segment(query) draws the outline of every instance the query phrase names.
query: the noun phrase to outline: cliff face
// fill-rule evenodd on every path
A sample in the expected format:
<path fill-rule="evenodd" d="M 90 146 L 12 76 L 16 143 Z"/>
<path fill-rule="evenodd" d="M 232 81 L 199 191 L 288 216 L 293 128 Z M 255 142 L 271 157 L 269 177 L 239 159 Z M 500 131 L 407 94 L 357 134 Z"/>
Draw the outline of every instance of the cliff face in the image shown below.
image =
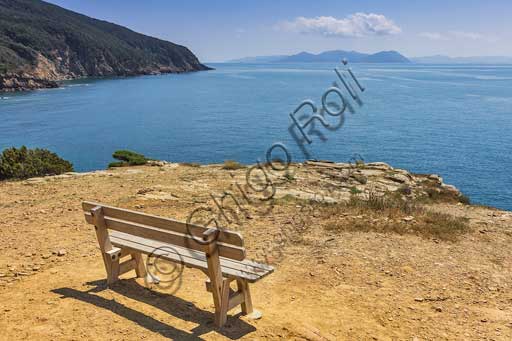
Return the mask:
<path fill-rule="evenodd" d="M 134 32 L 124 27 L 92 18 L 37 0 L 0 0 L 0 90 L 9 91 L 58 86 L 55 81 L 90 76 L 124 76 L 145 74 L 174 73 L 204 70 L 210 69 L 199 62 L 196 56 L 186 47 Z"/>

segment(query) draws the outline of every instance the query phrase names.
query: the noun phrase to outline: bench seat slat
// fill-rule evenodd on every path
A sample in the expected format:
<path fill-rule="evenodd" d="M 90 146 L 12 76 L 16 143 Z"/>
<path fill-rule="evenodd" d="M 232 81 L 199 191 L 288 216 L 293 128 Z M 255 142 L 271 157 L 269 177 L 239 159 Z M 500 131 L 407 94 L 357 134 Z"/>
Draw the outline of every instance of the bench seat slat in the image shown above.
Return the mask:
<path fill-rule="evenodd" d="M 122 232 L 112 231 L 110 236 L 129 241 L 137 242 L 137 243 L 152 247 L 154 249 L 164 246 L 167 248 L 171 247 L 177 250 L 181 255 L 202 260 L 206 262 L 206 256 L 204 252 L 194 250 L 173 245 L 162 244 L 161 242 L 134 236 Z M 225 266 L 240 270 L 241 270 L 256 274 L 261 274 L 274 271 L 272 267 L 266 264 L 262 264 L 246 259 L 242 262 L 234 260 L 228 258 L 220 257 L 221 260 Z"/>
<path fill-rule="evenodd" d="M 207 263 L 205 254 L 201 252 L 140 237 L 116 231 L 111 231 L 110 238 L 113 245 L 122 248 L 126 248 L 148 254 L 153 254 L 173 262 L 181 263 L 187 266 L 203 270 L 207 270 Z M 233 278 L 241 278 L 253 283 L 273 272 L 274 269 L 270 265 L 265 265 L 248 260 L 238 261 L 220 257 L 221 269 L 224 277 Z"/>

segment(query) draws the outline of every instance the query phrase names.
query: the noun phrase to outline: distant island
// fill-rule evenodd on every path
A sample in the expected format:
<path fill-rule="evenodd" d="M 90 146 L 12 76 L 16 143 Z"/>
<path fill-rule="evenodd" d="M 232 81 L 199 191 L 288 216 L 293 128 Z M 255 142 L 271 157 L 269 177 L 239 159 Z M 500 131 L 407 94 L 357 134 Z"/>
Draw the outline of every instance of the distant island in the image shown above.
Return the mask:
<path fill-rule="evenodd" d="M 39 0 L 0 0 L 0 91 L 11 91 L 58 87 L 57 81 L 85 77 L 120 76 L 167 73 L 177 73 L 211 69 L 200 63 L 198 59 L 188 48 L 169 42 L 137 33 L 119 25 L 85 16 Z"/>
<path fill-rule="evenodd" d="M 442 55 L 432 55 L 434 56 L 415 57 L 410 60 L 415 63 L 426 64 L 512 64 L 512 57 L 504 56 L 482 56 L 460 57 L 453 57 Z"/>
<path fill-rule="evenodd" d="M 420 57 L 406 57 L 398 52 L 394 51 L 383 51 L 372 54 L 361 53 L 356 51 L 333 50 L 315 54 L 304 52 L 292 55 L 277 55 L 250 57 L 235 59 L 227 61 L 229 63 L 303 63 L 326 62 L 339 62 L 345 58 L 352 63 L 404 63 L 427 64 L 512 64 L 512 57 L 504 56 L 483 56 L 461 57 L 453 57 L 442 55 L 436 55 Z"/>
<path fill-rule="evenodd" d="M 395 51 L 383 51 L 372 54 L 369 54 L 353 51 L 334 50 L 323 52 L 318 54 L 314 54 L 306 52 L 301 52 L 294 55 L 265 56 L 253 57 L 249 57 L 227 61 L 233 63 L 294 63 L 298 62 L 302 63 L 319 62 L 338 62 L 345 58 L 353 63 L 411 63 L 410 60 L 401 54 Z"/>

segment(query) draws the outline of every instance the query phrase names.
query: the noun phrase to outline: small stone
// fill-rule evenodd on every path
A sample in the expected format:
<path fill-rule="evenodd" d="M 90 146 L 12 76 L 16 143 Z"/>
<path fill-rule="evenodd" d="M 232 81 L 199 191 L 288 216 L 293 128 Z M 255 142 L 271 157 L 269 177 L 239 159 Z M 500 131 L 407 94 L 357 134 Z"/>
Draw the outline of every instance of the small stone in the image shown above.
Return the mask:
<path fill-rule="evenodd" d="M 258 320 L 262 318 L 262 314 L 261 312 L 257 310 L 253 310 L 253 312 L 247 315 L 247 318 L 250 320 Z"/>
<path fill-rule="evenodd" d="M 485 323 L 488 322 L 488 319 L 484 318 L 480 320 L 482 321 L 481 322 Z"/>
<path fill-rule="evenodd" d="M 406 222 L 409 222 L 415 219 L 414 218 L 413 216 L 407 216 L 402 219 Z"/>
<path fill-rule="evenodd" d="M 419 302 L 423 302 L 424 300 L 425 299 L 421 297 L 417 297 L 416 299 L 415 297 L 415 301 Z"/>
<path fill-rule="evenodd" d="M 68 253 L 67 252 L 65 249 L 60 249 L 62 250 L 58 250 L 57 254 L 59 257 L 64 256 Z"/>
<path fill-rule="evenodd" d="M 32 269 L 32 271 L 39 271 L 40 270 L 40 266 L 34 266 Z"/>
<path fill-rule="evenodd" d="M 438 306 L 436 308 L 435 306 L 435 311 L 438 312 L 442 312 L 442 307 Z"/>
<path fill-rule="evenodd" d="M 47 259 L 51 257 L 53 255 L 49 253 L 45 253 L 47 254 L 43 254 L 42 257 L 43 259 Z"/>
<path fill-rule="evenodd" d="M 432 174 L 428 176 L 429 179 L 434 180 L 439 183 L 442 183 L 443 181 L 442 177 L 438 176 L 440 175 L 434 174 Z"/>
<path fill-rule="evenodd" d="M 5 277 L 6 277 L 6 274 L 2 273 L 0 273 L 0 278 Z"/>

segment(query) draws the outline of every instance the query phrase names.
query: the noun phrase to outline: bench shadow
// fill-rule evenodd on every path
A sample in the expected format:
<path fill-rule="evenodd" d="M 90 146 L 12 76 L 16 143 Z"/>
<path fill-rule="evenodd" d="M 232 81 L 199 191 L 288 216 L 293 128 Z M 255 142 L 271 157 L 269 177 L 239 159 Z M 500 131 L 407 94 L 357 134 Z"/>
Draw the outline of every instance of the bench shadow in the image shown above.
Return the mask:
<path fill-rule="evenodd" d="M 86 291 L 82 291 L 67 287 L 51 290 L 52 292 L 60 295 L 64 298 L 73 298 L 113 312 L 153 332 L 158 333 L 167 338 L 182 340 L 203 340 L 200 336 L 214 330 L 218 333 L 233 340 L 238 339 L 257 329 L 253 326 L 240 319 L 241 313 L 229 316 L 227 322 L 221 329 L 214 326 L 214 313 L 200 309 L 192 303 L 175 296 L 157 292 L 139 285 L 134 279 L 123 279 L 108 288 L 105 280 L 99 280 L 85 283 L 94 287 Z M 180 330 L 113 300 L 106 299 L 94 294 L 109 289 L 131 299 L 153 306 L 177 318 L 199 324 L 190 332 Z"/>

